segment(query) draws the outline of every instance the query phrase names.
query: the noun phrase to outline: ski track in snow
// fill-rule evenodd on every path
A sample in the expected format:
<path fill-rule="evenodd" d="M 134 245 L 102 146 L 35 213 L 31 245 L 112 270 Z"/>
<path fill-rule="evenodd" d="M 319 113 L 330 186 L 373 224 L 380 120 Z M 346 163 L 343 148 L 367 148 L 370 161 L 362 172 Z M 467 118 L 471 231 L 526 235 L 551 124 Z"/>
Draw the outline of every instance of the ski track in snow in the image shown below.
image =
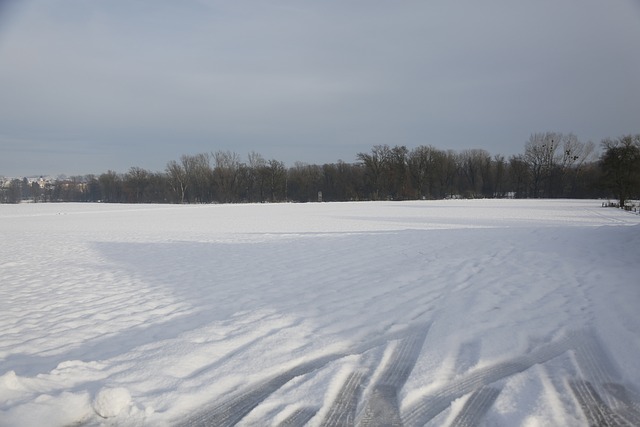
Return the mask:
<path fill-rule="evenodd" d="M 340 426 L 423 425 L 640 425 L 639 320 L 635 314 L 640 297 L 637 286 L 640 217 L 601 207 L 598 201 L 553 201 L 469 201 L 220 206 L 0 205 L 0 230 L 5 240 L 0 250 L 0 426 L 71 425 L 193 426 L 208 425 Z M 94 399 L 102 391 L 113 399 L 100 407 L 116 415 L 106 419 L 97 415 Z"/>

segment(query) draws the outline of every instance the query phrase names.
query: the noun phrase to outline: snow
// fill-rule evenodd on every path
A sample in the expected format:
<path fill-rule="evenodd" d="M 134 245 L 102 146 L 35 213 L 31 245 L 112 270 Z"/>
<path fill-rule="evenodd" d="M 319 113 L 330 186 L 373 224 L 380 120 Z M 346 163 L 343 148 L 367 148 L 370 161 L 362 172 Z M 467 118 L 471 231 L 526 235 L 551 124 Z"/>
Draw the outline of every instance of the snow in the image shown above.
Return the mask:
<path fill-rule="evenodd" d="M 382 416 L 401 420 L 407 425 L 460 425 L 465 416 L 502 426 L 585 425 L 591 421 L 588 408 L 600 402 L 624 420 L 637 420 L 640 391 L 639 287 L 640 216 L 602 206 L 598 200 L 450 200 L 444 201 L 236 205 L 152 205 L 42 204 L 0 205 L 0 426 L 133 425 L 277 425 L 291 421 L 312 426 L 337 425 L 341 416 L 362 425 L 377 425 L 368 416 L 368 407 L 387 408 Z M 591 402 L 583 390 L 595 391 L 602 401 Z"/>
<path fill-rule="evenodd" d="M 131 404 L 131 396 L 129 392 L 126 388 L 118 387 L 120 388 L 105 388 L 100 390 L 97 394 L 93 402 L 93 408 L 98 415 L 104 418 L 108 418 L 117 416 Z"/>

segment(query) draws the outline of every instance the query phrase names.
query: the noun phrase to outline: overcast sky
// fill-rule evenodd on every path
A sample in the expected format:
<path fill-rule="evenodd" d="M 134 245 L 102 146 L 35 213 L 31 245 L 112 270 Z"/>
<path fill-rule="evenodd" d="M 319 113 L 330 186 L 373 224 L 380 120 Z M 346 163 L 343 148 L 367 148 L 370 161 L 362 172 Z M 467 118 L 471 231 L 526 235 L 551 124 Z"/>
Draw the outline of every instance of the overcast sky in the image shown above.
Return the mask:
<path fill-rule="evenodd" d="M 292 165 L 296 161 L 318 164 L 356 160 L 356 154 L 379 144 L 415 146 L 430 145 L 443 149 L 483 148 L 493 154 L 520 154 L 531 132 L 574 132 L 580 140 L 599 143 L 602 138 L 640 132 L 640 2 L 636 0 L 434 0 L 145 0 L 0 0 L 0 175 L 11 176 L 102 173 L 110 169 L 124 173 L 133 165 L 159 172 L 182 155 L 230 149 L 244 158 L 251 150 Z"/>

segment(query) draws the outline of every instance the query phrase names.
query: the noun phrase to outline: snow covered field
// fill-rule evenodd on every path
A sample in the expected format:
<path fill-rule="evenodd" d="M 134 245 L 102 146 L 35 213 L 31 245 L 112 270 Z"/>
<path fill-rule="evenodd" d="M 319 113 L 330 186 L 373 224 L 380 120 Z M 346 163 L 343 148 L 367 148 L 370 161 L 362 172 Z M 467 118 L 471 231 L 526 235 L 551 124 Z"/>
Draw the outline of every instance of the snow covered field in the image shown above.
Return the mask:
<path fill-rule="evenodd" d="M 455 200 L 450 201 L 180 206 L 75 204 L 0 205 L 0 426 L 52 426 L 343 425 L 419 425 L 578 426 L 601 423 L 640 424 L 640 216 L 604 207 L 599 201 Z"/>

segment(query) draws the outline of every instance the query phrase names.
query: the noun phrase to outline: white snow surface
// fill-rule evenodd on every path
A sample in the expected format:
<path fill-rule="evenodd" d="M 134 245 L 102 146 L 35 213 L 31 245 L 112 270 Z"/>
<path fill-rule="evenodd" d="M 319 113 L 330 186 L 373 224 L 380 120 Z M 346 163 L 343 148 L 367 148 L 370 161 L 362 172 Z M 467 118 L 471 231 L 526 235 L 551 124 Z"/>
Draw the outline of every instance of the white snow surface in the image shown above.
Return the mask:
<path fill-rule="evenodd" d="M 446 201 L 225 205 L 153 205 L 41 204 L 0 205 L 0 426 L 69 426 L 296 425 L 292 420 L 312 426 L 341 425 L 331 417 L 338 403 L 351 403 L 349 423 L 378 426 L 384 422 L 366 416 L 372 408 L 382 411 L 375 398 L 380 383 L 393 391 L 388 416 L 399 413 L 404 425 L 457 425 L 475 396 L 491 396 L 489 403 L 467 413 L 480 425 L 518 426 L 585 425 L 591 421 L 576 389 L 591 386 L 610 410 L 631 421 L 639 413 L 640 375 L 640 216 L 603 206 L 596 200 L 450 200 Z"/>

